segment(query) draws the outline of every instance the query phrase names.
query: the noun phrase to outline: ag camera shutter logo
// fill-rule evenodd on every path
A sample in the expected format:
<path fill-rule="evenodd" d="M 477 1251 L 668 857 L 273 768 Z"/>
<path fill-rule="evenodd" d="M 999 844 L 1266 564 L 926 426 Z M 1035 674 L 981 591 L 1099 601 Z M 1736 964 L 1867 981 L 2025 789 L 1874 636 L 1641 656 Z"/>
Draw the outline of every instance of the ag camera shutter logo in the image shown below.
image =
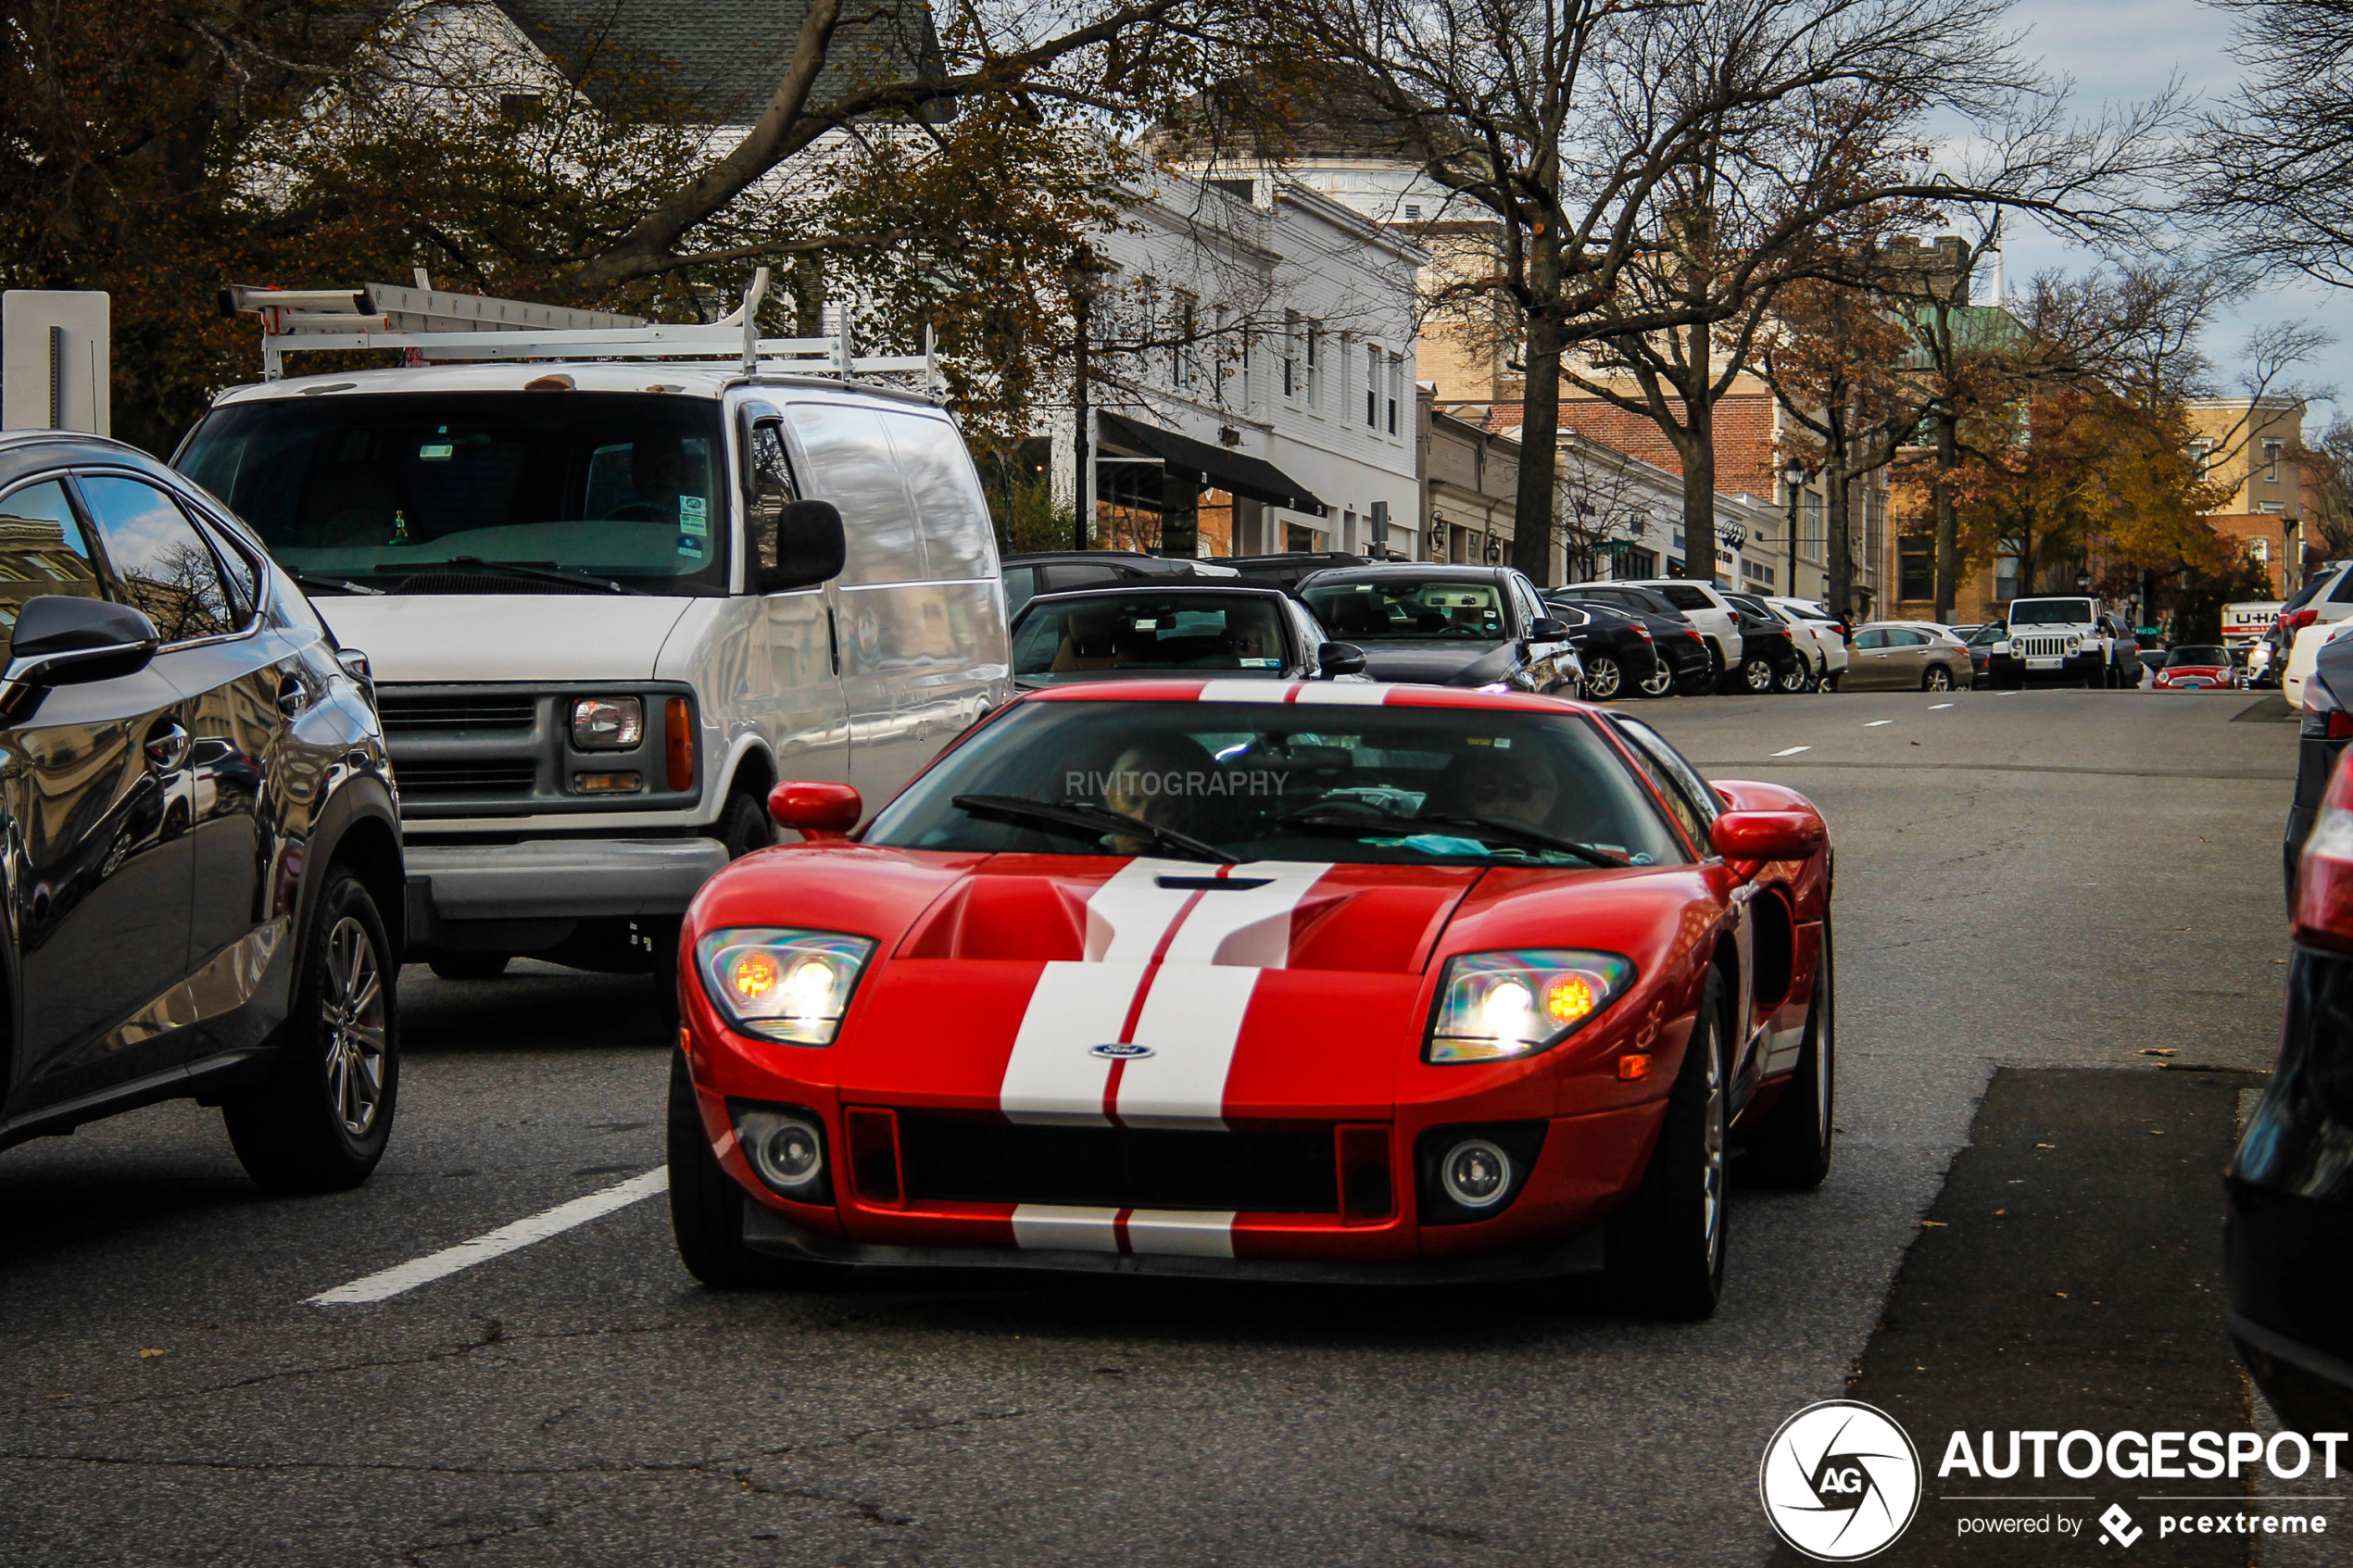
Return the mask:
<path fill-rule="evenodd" d="M 1816 1561 L 1845 1563 L 1871 1557 L 1894 1543 L 1912 1522 L 1921 1499 L 1922 1466 L 1917 1449 L 1904 1429 L 1883 1411 L 1856 1400 L 1828 1400 L 1810 1405 L 1785 1421 L 1768 1442 L 1759 1472 L 1760 1500 L 1775 1531 L 1791 1548 Z"/>

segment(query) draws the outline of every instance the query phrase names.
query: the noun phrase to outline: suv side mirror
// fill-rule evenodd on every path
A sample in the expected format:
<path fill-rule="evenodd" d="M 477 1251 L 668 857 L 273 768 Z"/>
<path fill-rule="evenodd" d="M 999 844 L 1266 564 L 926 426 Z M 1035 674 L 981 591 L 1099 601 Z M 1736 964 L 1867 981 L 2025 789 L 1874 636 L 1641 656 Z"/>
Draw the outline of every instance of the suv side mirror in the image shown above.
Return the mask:
<path fill-rule="evenodd" d="M 5 674 L 7 690 L 0 695 L 0 721 L 16 724 L 31 718 L 50 688 L 121 677 L 146 669 L 159 646 L 159 634 L 151 621 L 135 608 L 98 599 L 67 596 L 39 596 L 22 602 L 14 626 L 11 657 Z"/>
<path fill-rule="evenodd" d="M 846 561 L 846 537 L 841 515 L 833 504 L 820 500 L 794 500 L 776 508 L 772 534 L 760 537 L 760 552 L 763 563 L 759 570 L 757 587 L 763 594 L 818 585 L 840 574 Z M 765 564 L 772 554 L 774 564 Z"/>
<path fill-rule="evenodd" d="M 1317 662 L 1321 677 L 1328 679 L 1343 675 L 1362 674 L 1366 667 L 1366 656 L 1362 648 L 1353 644 L 1335 642 L 1325 642 L 1318 648 Z"/>

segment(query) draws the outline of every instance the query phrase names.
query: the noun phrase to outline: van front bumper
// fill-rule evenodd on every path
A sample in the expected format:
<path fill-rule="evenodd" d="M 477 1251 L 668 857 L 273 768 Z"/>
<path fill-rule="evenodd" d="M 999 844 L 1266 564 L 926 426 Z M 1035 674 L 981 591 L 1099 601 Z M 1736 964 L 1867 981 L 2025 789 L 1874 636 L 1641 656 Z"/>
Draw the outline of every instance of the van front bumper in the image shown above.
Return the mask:
<path fill-rule="evenodd" d="M 412 938 L 431 944 L 440 927 L 459 922 L 568 920 L 606 917 L 673 916 L 683 913 L 701 884 L 729 861 L 726 846 L 712 838 L 683 837 L 638 840 L 566 838 L 497 845 L 410 847 L 404 851 L 409 879 L 409 929 Z"/>

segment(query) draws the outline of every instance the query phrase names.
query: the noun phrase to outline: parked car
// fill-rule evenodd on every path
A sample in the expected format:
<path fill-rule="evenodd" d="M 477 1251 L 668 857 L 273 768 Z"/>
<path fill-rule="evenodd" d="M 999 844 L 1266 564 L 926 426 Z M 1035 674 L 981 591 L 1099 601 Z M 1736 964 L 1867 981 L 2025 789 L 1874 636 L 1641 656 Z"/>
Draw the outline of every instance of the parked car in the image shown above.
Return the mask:
<path fill-rule="evenodd" d="M 1557 592 L 1572 596 L 1578 603 L 1599 603 L 1642 618 L 1653 632 L 1655 646 L 1667 652 L 1675 671 L 1674 690 L 1680 695 L 1693 696 L 1714 693 L 1722 661 L 1718 644 L 1667 598 L 1648 588 L 1621 582 L 1578 583 Z M 1694 665 L 1688 653 L 1695 646 L 1702 659 Z"/>
<path fill-rule="evenodd" d="M 2230 650 L 2219 645 L 2185 645 L 2170 650 L 2153 674 L 2154 690 L 2166 691 L 2196 691 L 2231 690 L 2235 687 L 2237 675 Z"/>
<path fill-rule="evenodd" d="M 2304 584 L 2281 604 L 2275 617 L 2255 643 L 2261 656 L 2250 655 L 2250 682 L 2262 687 L 2283 684 L 2296 632 L 2323 621 L 2336 621 L 2353 614 L 2353 561 L 2334 559 L 2309 572 Z"/>
<path fill-rule="evenodd" d="M 1177 581 L 1158 584 L 1042 595 L 1030 600 L 1013 621 L 1010 633 L 1014 679 L 1025 690 L 1081 682 L 1214 671 L 1220 679 L 1304 680 L 1363 676 L 1366 658 L 1361 649 L 1332 640 L 1302 603 L 1277 589 L 1210 585 Z"/>
<path fill-rule="evenodd" d="M 196 487 L 135 449 L 99 437 L 44 433 L 0 436 L 0 648 L 10 680 L 0 691 L 0 803 L 10 844 L 0 874 L 7 909 L 6 1041 L 0 1054 L 0 1147 L 167 1098 L 220 1105 L 232 1145 L 250 1176 L 275 1190 L 319 1191 L 357 1185 L 375 1168 L 391 1135 L 400 1079 L 397 993 L 404 873 L 396 803 L 364 658 L 340 649 L 296 584 L 242 523 Z"/>
<path fill-rule="evenodd" d="M 1032 552 L 1003 557 L 1000 571 L 1009 619 L 1034 595 L 1120 585 L 1136 582 L 1194 578 L 1234 580 L 1239 575 L 1231 564 L 1178 557 L 1160 557 L 1138 552 L 1093 551 Z"/>
<path fill-rule="evenodd" d="M 1837 651 L 1837 668 L 1843 671 L 1848 661 L 1844 640 L 1827 621 L 1807 621 L 1784 605 L 1755 594 L 1727 592 L 1727 598 L 1758 620 L 1781 629 L 1795 655 L 1784 665 L 1777 665 L 1777 688 L 1786 693 L 1804 693 L 1820 689 L 1831 677 L 1831 648 Z"/>
<path fill-rule="evenodd" d="M 1853 628 L 1850 617 L 1836 610 L 1825 601 L 1781 596 L 1766 596 L 1768 601 L 1793 609 L 1806 619 L 1826 621 L 1835 626 L 1842 639 L 1851 638 Z"/>
<path fill-rule="evenodd" d="M 1547 614 L 1534 586 L 1517 571 L 1498 566 L 1362 565 L 1314 574 L 1302 583 L 1298 595 L 1333 636 L 1361 647 L 1367 657 L 1365 673 L 1378 682 L 1406 682 L 1579 696 L 1584 673 L 1567 625 Z"/>
<path fill-rule="evenodd" d="M 1293 591 L 1305 577 L 1319 571 L 1377 564 L 1384 558 L 1357 557 L 1343 551 L 1327 552 L 1299 552 L 1223 558 L 1214 564 L 1237 572 L 1245 582 Z"/>
<path fill-rule="evenodd" d="M 1740 643 L 1738 659 L 1718 684 L 1721 690 L 1742 695 L 1763 695 L 1777 691 L 1792 693 L 1804 690 L 1807 667 L 1789 625 L 1759 603 L 1727 592 L 1723 596 L 1735 616 Z"/>
<path fill-rule="evenodd" d="M 1988 689 L 1992 684 L 1990 673 L 1991 646 L 2005 635 L 2007 630 L 2000 622 L 1980 625 L 1966 640 L 1965 644 L 1971 661 L 1970 687 L 1974 690 Z"/>
<path fill-rule="evenodd" d="M 1851 662 L 1841 690 L 1899 689 L 1951 690 L 1969 682 L 1972 666 L 1969 649 L 1943 625 L 1921 621 L 1871 621 L 1856 631 Z"/>
<path fill-rule="evenodd" d="M 2353 741 L 2353 639 L 2339 638 L 2322 646 L 2310 675 L 2300 682 L 2300 729 L 2297 771 L 2283 843 L 2284 875 L 2292 907 L 2297 867 L 2324 794 L 2348 741 Z"/>
<path fill-rule="evenodd" d="M 335 633 L 373 658 L 409 836 L 409 938 L 444 976 L 490 977 L 522 953 L 585 969 L 655 974 L 664 1002 L 678 921 L 698 886 L 728 860 L 774 841 L 763 801 L 789 757 L 794 776 L 838 779 L 887 797 L 971 722 L 1010 696 L 1002 591 L 988 510 L 961 434 L 935 401 L 819 375 L 743 374 L 739 360 L 670 360 L 649 391 L 648 370 L 624 361 L 520 359 L 290 376 L 223 393 L 178 454 L 177 466 L 246 518 L 281 564 L 308 585 Z M 535 347 L 530 332 L 482 332 L 518 356 Z"/>
<path fill-rule="evenodd" d="M 1686 616 L 1715 646 L 1721 673 L 1728 676 L 1742 664 L 1741 631 L 1738 611 L 1726 598 L 1722 590 L 1713 583 L 1681 579 L 1637 580 L 1631 585 L 1647 589 L 1665 600 L 1675 610 Z"/>
<path fill-rule="evenodd" d="M 1596 604 L 1582 606 L 1554 595 L 1544 597 L 1544 608 L 1569 628 L 1568 639 L 1576 648 L 1584 671 L 1584 696 L 1591 700 L 1606 701 L 1632 695 L 1664 696 L 1672 684 L 1672 669 L 1660 659 L 1650 627 L 1631 614 Z"/>
<path fill-rule="evenodd" d="M 2305 706 L 2307 684 L 2322 652 L 2353 632 L 2353 620 L 2342 620 L 2304 624 L 2292 632 L 2288 659 L 2281 678 L 2281 693 L 2291 708 L 2300 709 Z"/>
<path fill-rule="evenodd" d="M 2299 1433 L 2341 1432 L 2353 1424 L 2353 1164 L 2345 1158 L 2353 1138 L 2353 774 L 2338 768 L 2317 802 L 2315 819 L 2290 884 L 2292 946 L 2281 1043 L 2271 1076 L 2251 1113 L 2226 1174 L 2225 1269 L 2229 1329 L 2243 1362 L 2285 1426 Z M 2312 689 L 2353 674 L 2353 643 L 2339 641 Z M 2299 791 L 2312 756 L 2312 726 L 2307 722 L 2306 764 L 2299 769 Z M 2337 749 L 2344 744 L 2330 722 L 2322 736 Z M 2323 720 L 2347 717 L 2333 696 Z"/>
<path fill-rule="evenodd" d="M 2012 600 L 2005 619 L 2005 635 L 1989 646 L 1989 676 L 1995 686 L 2016 689 L 2032 684 L 2068 684 L 2111 689 L 2137 687 L 2143 676 L 2136 638 L 2094 598 L 2082 596 L 2053 596 Z"/>
<path fill-rule="evenodd" d="M 1848 641 L 1852 632 L 1848 625 L 1820 602 L 1788 597 L 1767 596 L 1764 601 L 1780 611 L 1805 641 L 1810 642 L 1816 656 L 1816 687 L 1835 691 L 1850 662 Z"/>

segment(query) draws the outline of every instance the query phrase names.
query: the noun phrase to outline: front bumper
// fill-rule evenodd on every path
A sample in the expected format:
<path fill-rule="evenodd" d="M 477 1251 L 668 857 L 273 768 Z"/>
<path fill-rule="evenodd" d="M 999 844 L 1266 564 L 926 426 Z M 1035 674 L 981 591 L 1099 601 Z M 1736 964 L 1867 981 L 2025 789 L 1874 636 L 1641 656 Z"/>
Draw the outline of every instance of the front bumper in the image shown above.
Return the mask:
<path fill-rule="evenodd" d="M 1986 666 L 1988 678 L 1996 684 L 2074 683 L 2083 681 L 2101 682 L 2106 669 L 2105 656 L 2097 651 L 2059 659 L 2055 663 L 2038 659 L 2032 660 L 2009 654 L 1990 654 Z"/>
<path fill-rule="evenodd" d="M 446 923 L 674 915 L 683 913 L 701 884 L 729 861 L 726 847 L 713 838 L 682 837 L 659 839 L 544 839 L 507 845 L 411 847 L 406 849 L 411 935 L 430 942 L 434 927 Z"/>

